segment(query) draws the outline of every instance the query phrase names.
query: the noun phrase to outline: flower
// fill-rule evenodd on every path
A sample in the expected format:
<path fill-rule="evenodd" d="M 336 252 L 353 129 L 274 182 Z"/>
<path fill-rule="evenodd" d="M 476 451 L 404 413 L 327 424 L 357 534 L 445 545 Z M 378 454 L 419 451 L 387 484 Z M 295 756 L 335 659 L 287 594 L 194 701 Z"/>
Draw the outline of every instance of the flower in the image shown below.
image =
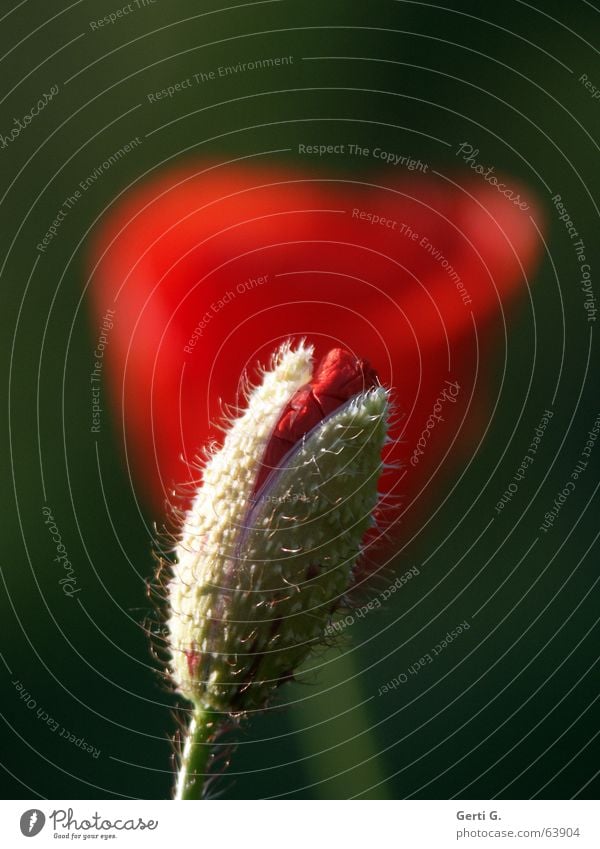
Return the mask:
<path fill-rule="evenodd" d="M 484 180 L 470 174 L 467 180 L 422 176 L 397 178 L 398 169 L 354 179 L 297 170 L 294 166 L 199 161 L 162 173 L 126 194 L 106 216 L 92 249 L 91 294 L 97 315 L 114 308 L 114 324 L 105 355 L 107 386 L 115 405 L 125 453 L 139 491 L 159 516 L 179 483 L 197 484 L 197 453 L 210 442 L 223 443 L 218 426 L 225 404 L 238 404 L 245 391 L 240 376 L 284 339 L 306 337 L 318 358 L 334 346 L 368 357 L 385 385 L 393 388 L 400 419 L 386 460 L 403 462 L 390 489 L 402 499 L 404 513 L 421 503 L 429 481 L 450 461 L 469 457 L 485 427 L 496 382 L 487 364 L 504 343 L 507 306 L 524 291 L 539 248 L 539 214 L 532 197 L 510 180 L 527 209 L 522 209 Z"/>
<path fill-rule="evenodd" d="M 182 526 L 168 590 L 168 622 L 171 677 L 179 693 L 193 703 L 174 796 L 179 799 L 200 798 L 206 791 L 211 745 L 228 719 L 265 706 L 276 688 L 290 679 L 313 647 L 323 640 L 326 626 L 353 583 L 353 570 L 361 554 L 361 544 L 372 523 L 387 426 L 388 398 L 369 365 L 342 349 L 333 349 L 312 373 L 312 348 L 301 343 L 296 347 L 284 342 L 259 384 L 248 393 L 246 409 L 229 422 L 223 444 L 206 463 L 200 485 Z"/>
<path fill-rule="evenodd" d="M 106 389 L 112 396 L 133 481 L 159 516 L 179 483 L 189 483 L 186 510 L 168 590 L 170 669 L 177 690 L 193 703 L 175 797 L 199 798 L 210 761 L 210 749 L 224 717 L 262 708 L 320 638 L 348 589 L 362 583 L 361 556 L 373 520 L 388 414 L 388 386 L 399 417 L 382 459 L 394 467 L 384 494 L 403 498 L 404 529 L 443 465 L 470 456 L 483 432 L 496 381 L 488 364 L 506 328 L 505 309 L 525 288 L 539 248 L 539 217 L 534 201 L 511 180 L 511 191 L 519 191 L 520 205 L 478 176 L 455 181 L 443 176 L 396 178 L 397 170 L 351 180 L 279 166 L 202 161 L 165 172 L 132 191 L 107 214 L 92 248 L 90 286 L 97 316 L 111 308 L 113 325 L 103 359 Z M 253 366 L 284 342 L 277 358 L 254 389 L 247 389 Z M 226 404 L 233 407 L 225 433 L 219 430 Z M 209 446 L 199 482 L 199 454 Z"/>
<path fill-rule="evenodd" d="M 323 640 L 325 626 L 351 586 L 353 568 L 360 555 L 362 540 L 372 521 L 387 423 L 387 392 L 379 385 L 364 389 L 362 364 L 351 362 L 348 352 L 335 351 L 323 361 L 312 380 L 312 349 L 301 344 L 294 348 L 285 342 L 261 382 L 249 394 L 247 408 L 229 424 L 222 447 L 206 462 L 201 484 L 184 521 L 168 591 L 171 673 L 177 688 L 198 710 L 228 713 L 263 707 L 276 687 L 289 679 L 313 646 Z M 279 440 L 291 409 L 301 417 L 300 399 L 322 387 L 326 378 L 341 394 L 316 422 L 307 420 L 294 441 L 286 441 L 287 451 L 263 479 L 264 458 L 273 439 Z"/>

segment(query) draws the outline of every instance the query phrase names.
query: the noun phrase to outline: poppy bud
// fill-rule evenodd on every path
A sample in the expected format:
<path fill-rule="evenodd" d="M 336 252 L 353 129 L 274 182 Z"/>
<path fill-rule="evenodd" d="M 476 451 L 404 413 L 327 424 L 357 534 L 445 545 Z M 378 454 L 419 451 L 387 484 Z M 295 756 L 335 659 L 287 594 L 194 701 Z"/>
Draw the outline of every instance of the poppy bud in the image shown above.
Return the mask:
<path fill-rule="evenodd" d="M 283 346 L 260 384 L 249 393 L 247 409 L 232 422 L 221 449 L 207 462 L 201 486 L 186 517 L 169 588 L 171 672 L 178 691 L 195 705 L 194 728 L 203 715 L 229 715 L 263 708 L 276 688 L 291 677 L 313 646 L 320 642 L 331 616 L 352 584 L 354 567 L 361 554 L 361 541 L 372 523 L 382 462 L 381 453 L 387 431 L 388 391 L 373 385 L 341 401 L 306 433 L 302 434 L 257 490 L 255 486 L 271 438 L 292 400 L 309 381 L 312 348 Z M 362 372 L 364 364 L 356 360 L 356 370 Z"/>

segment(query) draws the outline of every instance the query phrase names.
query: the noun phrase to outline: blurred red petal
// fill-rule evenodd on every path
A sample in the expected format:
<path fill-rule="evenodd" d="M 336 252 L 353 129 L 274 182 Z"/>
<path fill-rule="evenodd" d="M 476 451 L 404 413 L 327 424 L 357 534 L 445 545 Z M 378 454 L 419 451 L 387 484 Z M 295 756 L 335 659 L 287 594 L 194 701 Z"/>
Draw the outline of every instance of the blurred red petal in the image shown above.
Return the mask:
<path fill-rule="evenodd" d="M 173 487 L 198 475 L 180 459 L 192 462 L 209 439 L 221 436 L 215 425 L 222 417 L 222 403 L 241 402 L 239 376 L 259 359 L 266 360 L 282 338 L 305 336 L 316 346 L 317 359 L 332 347 L 344 347 L 372 363 L 384 384 L 394 387 L 402 439 L 391 455 L 407 464 L 398 489 L 409 501 L 419 490 L 462 428 L 456 443 L 468 452 L 485 419 L 479 392 L 466 415 L 481 364 L 498 338 L 502 341 L 504 312 L 514 296 L 525 291 L 529 272 L 539 250 L 539 213 L 525 191 L 519 192 L 531 208 L 524 211 L 480 178 L 457 184 L 438 178 L 390 179 L 388 171 L 361 182 L 303 173 L 292 168 L 205 163 L 164 173 L 129 194 L 106 218 L 93 247 L 91 293 L 98 315 L 110 307 L 117 311 L 106 358 L 111 393 L 119 414 L 127 456 L 142 493 L 159 509 Z M 407 463 L 446 379 L 460 383 L 460 403 L 446 404 L 443 427 L 415 467 Z"/>

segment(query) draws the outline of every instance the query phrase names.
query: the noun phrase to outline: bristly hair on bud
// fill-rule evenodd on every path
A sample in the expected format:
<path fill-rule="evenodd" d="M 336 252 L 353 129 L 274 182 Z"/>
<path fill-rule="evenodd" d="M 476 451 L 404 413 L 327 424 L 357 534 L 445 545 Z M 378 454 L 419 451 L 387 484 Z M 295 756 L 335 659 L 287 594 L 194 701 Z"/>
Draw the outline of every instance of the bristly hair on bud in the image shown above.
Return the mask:
<path fill-rule="evenodd" d="M 388 392 L 380 386 L 373 368 L 344 349 L 332 349 L 313 372 L 313 350 L 302 342 L 295 347 L 288 341 L 278 351 L 259 385 L 249 391 L 246 409 L 230 423 L 222 447 L 207 461 L 196 496 L 183 522 L 168 590 L 168 646 L 170 653 L 170 675 L 178 692 L 193 704 L 191 722 L 181 760 L 176 799 L 201 798 L 211 741 L 226 719 L 264 708 L 277 688 L 292 676 L 311 650 L 323 640 L 325 628 L 353 582 L 353 570 L 361 554 L 362 539 L 372 525 L 388 421 Z"/>

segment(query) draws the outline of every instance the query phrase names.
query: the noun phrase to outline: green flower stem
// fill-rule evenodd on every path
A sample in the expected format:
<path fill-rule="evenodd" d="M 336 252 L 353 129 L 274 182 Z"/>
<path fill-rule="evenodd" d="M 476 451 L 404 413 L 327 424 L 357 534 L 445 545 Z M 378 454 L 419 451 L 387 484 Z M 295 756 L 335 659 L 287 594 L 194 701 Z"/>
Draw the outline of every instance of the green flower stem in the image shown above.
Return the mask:
<path fill-rule="evenodd" d="M 204 786 L 207 775 L 207 767 L 212 748 L 212 740 L 218 727 L 218 715 L 196 706 L 193 711 L 184 746 L 175 793 L 175 800 L 197 800 L 202 799 Z"/>
<path fill-rule="evenodd" d="M 306 699 L 291 714 L 291 718 L 302 731 L 300 741 L 308 757 L 305 765 L 313 791 L 319 798 L 334 799 L 349 799 L 359 793 L 361 799 L 391 799 L 386 783 L 384 763 L 379 754 L 379 743 L 376 733 L 371 730 L 372 718 L 365 697 L 358 651 L 345 649 L 340 655 L 339 649 L 334 648 L 321 658 L 322 663 L 318 675 L 318 686 L 321 691 Z"/>

